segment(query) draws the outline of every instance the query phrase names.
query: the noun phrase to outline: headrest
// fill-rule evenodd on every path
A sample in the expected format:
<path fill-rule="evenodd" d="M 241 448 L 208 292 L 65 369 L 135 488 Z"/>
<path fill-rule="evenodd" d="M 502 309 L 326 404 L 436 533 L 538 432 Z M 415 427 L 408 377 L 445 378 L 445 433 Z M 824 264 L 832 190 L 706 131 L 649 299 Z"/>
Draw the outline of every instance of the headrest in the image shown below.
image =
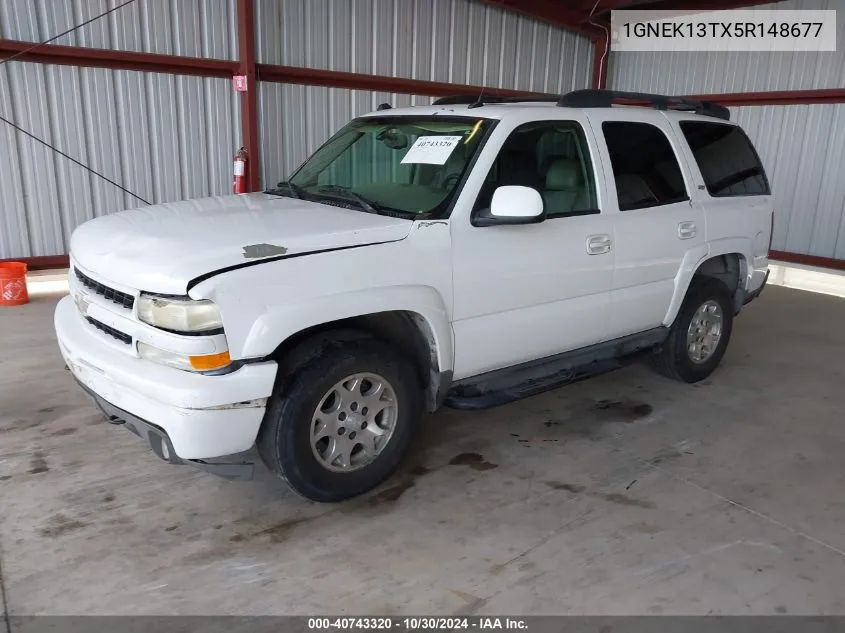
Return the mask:
<path fill-rule="evenodd" d="M 546 176 L 551 165 L 555 162 L 565 157 L 552 155 L 547 157 L 542 161 L 540 169 L 541 176 L 545 179 Z"/>
<path fill-rule="evenodd" d="M 577 160 L 563 158 L 554 161 L 549 167 L 546 177 L 545 187 L 549 190 L 566 190 L 578 188 L 582 183 L 582 177 L 581 166 Z"/>
<path fill-rule="evenodd" d="M 637 175 L 633 174 L 620 174 L 616 179 L 617 192 L 625 192 L 621 197 L 628 197 L 633 200 L 638 200 L 652 198 L 656 197 L 644 179 Z"/>

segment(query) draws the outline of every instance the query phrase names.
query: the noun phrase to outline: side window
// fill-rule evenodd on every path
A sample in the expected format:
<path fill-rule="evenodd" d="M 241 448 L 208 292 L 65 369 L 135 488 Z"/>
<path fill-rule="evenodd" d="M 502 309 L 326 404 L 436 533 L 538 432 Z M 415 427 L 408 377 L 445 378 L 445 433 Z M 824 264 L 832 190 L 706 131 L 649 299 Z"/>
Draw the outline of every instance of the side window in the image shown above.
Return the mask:
<path fill-rule="evenodd" d="M 659 206 L 689 200 L 678 161 L 666 134 L 655 126 L 647 123 L 609 121 L 603 123 L 602 128 L 612 164 L 620 210 L 625 211 Z"/>
<path fill-rule="evenodd" d="M 595 182 L 592 164 L 583 130 L 577 123 L 566 121 L 547 121 L 524 124 L 515 129 L 506 140 L 487 176 L 475 204 L 475 210 L 489 208 L 495 189 L 501 186 L 518 185 L 534 188 L 541 194 L 547 216 L 552 217 L 598 213 Z"/>
<path fill-rule="evenodd" d="M 753 195 L 770 195 L 770 187 L 762 164 L 752 144 L 740 127 L 725 124 L 693 121 L 681 121 L 680 127 L 692 151 L 704 179 L 708 192 L 714 197 L 746 196 Z"/>

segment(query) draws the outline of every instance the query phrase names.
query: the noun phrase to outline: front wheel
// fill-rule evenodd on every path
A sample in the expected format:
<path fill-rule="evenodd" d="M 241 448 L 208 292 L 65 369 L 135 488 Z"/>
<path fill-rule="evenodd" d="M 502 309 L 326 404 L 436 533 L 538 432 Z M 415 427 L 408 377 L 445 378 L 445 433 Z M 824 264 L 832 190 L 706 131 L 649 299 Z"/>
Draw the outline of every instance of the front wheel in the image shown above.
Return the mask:
<path fill-rule="evenodd" d="M 716 279 L 699 276 L 693 279 L 684 301 L 667 338 L 662 347 L 651 359 L 651 365 L 660 374 L 683 382 L 694 383 L 705 379 L 716 369 L 725 353 L 731 335 L 734 312 L 732 299 L 727 285 Z"/>
<path fill-rule="evenodd" d="M 396 470 L 408 449 L 422 411 L 421 383 L 411 364 L 386 344 L 370 339 L 334 344 L 295 375 L 282 392 L 274 394 L 257 442 L 263 461 L 295 491 L 306 498 L 321 502 L 336 502 L 360 495 L 378 486 Z"/>

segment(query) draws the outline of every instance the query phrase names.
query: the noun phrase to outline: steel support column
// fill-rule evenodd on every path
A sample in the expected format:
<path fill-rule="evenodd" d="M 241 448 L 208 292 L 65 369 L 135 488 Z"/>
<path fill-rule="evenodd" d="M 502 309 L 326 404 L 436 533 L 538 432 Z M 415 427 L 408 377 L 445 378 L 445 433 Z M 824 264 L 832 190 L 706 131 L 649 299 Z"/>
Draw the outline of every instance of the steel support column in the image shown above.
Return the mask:
<path fill-rule="evenodd" d="M 247 87 L 246 91 L 241 93 L 241 129 L 243 146 L 246 150 L 248 158 L 247 179 L 247 191 L 260 191 L 260 152 L 258 118 L 257 95 L 258 88 L 256 58 L 254 5 L 252 0 L 238 0 L 237 8 L 238 46 L 239 50 L 238 73 L 246 77 Z"/>

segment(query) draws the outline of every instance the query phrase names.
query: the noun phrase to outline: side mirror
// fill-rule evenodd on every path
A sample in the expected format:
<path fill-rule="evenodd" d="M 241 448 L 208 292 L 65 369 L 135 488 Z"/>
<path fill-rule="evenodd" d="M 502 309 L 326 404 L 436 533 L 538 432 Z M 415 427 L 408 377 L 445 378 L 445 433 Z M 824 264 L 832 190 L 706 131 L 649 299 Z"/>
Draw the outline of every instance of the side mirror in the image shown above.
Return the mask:
<path fill-rule="evenodd" d="M 493 194 L 490 208 L 480 210 L 473 216 L 472 221 L 473 226 L 482 227 L 504 225 L 512 225 L 533 224 L 543 222 L 546 218 L 542 199 L 538 191 L 532 188 L 523 186 L 501 186 L 496 189 Z"/>

